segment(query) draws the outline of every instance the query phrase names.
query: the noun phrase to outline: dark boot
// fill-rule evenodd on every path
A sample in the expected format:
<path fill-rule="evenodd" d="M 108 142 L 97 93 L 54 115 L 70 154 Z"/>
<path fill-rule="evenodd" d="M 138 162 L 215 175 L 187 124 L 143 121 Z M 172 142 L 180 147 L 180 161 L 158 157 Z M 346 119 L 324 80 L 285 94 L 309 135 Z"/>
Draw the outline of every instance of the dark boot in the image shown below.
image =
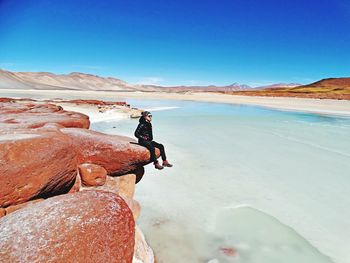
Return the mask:
<path fill-rule="evenodd" d="M 160 170 L 164 168 L 163 166 L 158 163 L 160 162 L 156 162 L 155 164 L 154 162 L 155 169 L 156 169 Z"/>
<path fill-rule="evenodd" d="M 165 167 L 171 167 L 174 165 L 170 164 L 167 160 L 164 160 L 162 165 Z"/>

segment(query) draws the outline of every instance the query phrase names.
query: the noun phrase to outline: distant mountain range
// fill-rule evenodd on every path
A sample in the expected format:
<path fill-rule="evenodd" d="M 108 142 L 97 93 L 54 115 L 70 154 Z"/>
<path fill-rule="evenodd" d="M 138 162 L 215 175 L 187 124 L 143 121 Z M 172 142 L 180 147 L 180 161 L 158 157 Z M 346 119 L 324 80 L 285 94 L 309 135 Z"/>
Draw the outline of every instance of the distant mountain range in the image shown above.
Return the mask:
<path fill-rule="evenodd" d="M 0 88 L 21 89 L 53 90 L 106 90 L 111 91 L 134 90 L 133 86 L 119 79 L 109 77 L 105 78 L 94 75 L 75 72 L 65 75 L 66 74 L 59 75 L 47 72 L 13 72 L 2 70 L 0 70 Z"/>
<path fill-rule="evenodd" d="M 285 87 L 280 87 L 280 85 L 272 87 L 266 87 L 262 89 L 254 89 L 242 91 L 237 91 L 231 94 L 239 95 L 256 96 L 283 97 L 295 97 L 310 98 L 327 99 L 350 100 L 350 78 L 328 78 L 310 84 L 304 85 Z"/>
<path fill-rule="evenodd" d="M 280 83 L 253 88 L 247 85 L 235 83 L 225 86 L 218 86 L 214 85 L 204 86 L 178 86 L 168 87 L 153 85 L 131 84 L 117 78 L 109 77 L 102 77 L 95 75 L 76 72 L 60 75 L 47 72 L 13 72 L 0 69 L 0 89 L 24 89 L 47 90 L 77 90 L 86 91 L 90 90 L 99 91 L 135 91 L 152 92 L 156 91 L 161 92 L 176 92 L 180 93 L 193 92 L 216 92 L 228 94 L 236 94 L 254 96 L 281 96 L 321 98 L 350 99 L 350 78 L 334 78 L 324 79 L 307 85 L 303 85 L 296 83 Z"/>
<path fill-rule="evenodd" d="M 275 83 L 277 84 L 273 84 L 262 86 L 260 86 L 252 89 L 262 89 L 279 88 L 290 88 L 300 86 L 303 84 L 295 83 Z"/>
<path fill-rule="evenodd" d="M 225 86 L 207 85 L 209 86 L 176 86 L 168 87 L 153 85 L 131 84 L 117 78 L 109 77 L 102 77 L 95 75 L 76 72 L 68 74 L 55 74 L 47 72 L 12 72 L 4 70 L 0 70 L 0 88 L 23 89 L 54 90 L 89 90 L 112 91 L 141 91 L 190 92 L 227 92 L 247 90 L 253 89 L 250 86 L 242 84 L 235 83 Z M 273 85 L 255 88 L 258 89 L 273 87 L 294 87 L 298 85 L 293 83 L 291 84 L 280 83 Z"/>

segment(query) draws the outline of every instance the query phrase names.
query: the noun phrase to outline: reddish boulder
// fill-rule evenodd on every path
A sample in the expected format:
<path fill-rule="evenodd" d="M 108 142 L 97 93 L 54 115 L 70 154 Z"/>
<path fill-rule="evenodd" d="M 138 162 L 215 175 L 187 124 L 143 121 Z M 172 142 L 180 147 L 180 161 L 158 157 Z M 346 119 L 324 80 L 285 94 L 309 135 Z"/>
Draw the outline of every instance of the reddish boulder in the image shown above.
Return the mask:
<path fill-rule="evenodd" d="M 141 206 L 139 202 L 133 199 L 128 198 L 123 196 L 121 196 L 123 199 L 127 204 L 130 209 L 131 210 L 134 217 L 135 222 L 136 221 L 140 215 L 141 211 Z"/>
<path fill-rule="evenodd" d="M 72 193 L 79 192 L 82 185 L 81 180 L 81 178 L 79 174 L 78 173 L 75 179 L 74 184 L 71 189 L 70 189 L 68 193 Z"/>
<path fill-rule="evenodd" d="M 43 201 L 44 199 L 40 198 L 42 199 L 37 199 L 20 204 L 7 207 L 6 209 L 5 207 L 6 213 L 6 215 L 23 208 L 31 204 L 35 204 L 35 203 Z"/>
<path fill-rule="evenodd" d="M 220 249 L 226 256 L 233 257 L 237 255 L 237 250 L 233 247 L 221 247 Z"/>
<path fill-rule="evenodd" d="M 63 102 L 70 103 L 74 103 L 80 105 L 80 104 L 97 105 L 107 105 L 114 106 L 112 105 L 121 106 L 125 106 L 129 105 L 125 102 L 119 102 L 121 101 L 115 102 L 108 101 L 94 100 L 87 100 L 77 99 L 79 100 L 75 100 L 61 101 Z"/>
<path fill-rule="evenodd" d="M 106 181 L 104 185 L 91 188 L 84 188 L 84 190 L 87 189 L 93 189 L 107 191 L 119 194 L 119 195 L 132 199 L 134 195 L 135 189 L 135 174 L 129 174 L 125 175 L 116 177 L 108 176 L 106 177 Z"/>
<path fill-rule="evenodd" d="M 112 193 L 96 191 L 84 191 L 77 193 L 57 196 L 17 211 L 0 219 L 0 257 L 2 262 L 75 262 L 79 263 L 120 262 L 131 263 L 133 259 L 135 231 L 135 223 L 131 211 L 121 197 Z"/>
<path fill-rule="evenodd" d="M 6 210 L 4 208 L 0 208 L 0 218 L 6 215 Z"/>
<path fill-rule="evenodd" d="M 78 153 L 78 157 L 79 163 L 93 163 L 104 167 L 109 175 L 121 175 L 138 169 L 142 166 L 150 162 L 150 154 L 148 149 L 137 144 L 135 140 L 125 136 L 109 135 L 85 129 L 73 128 L 64 128 L 60 130 L 74 139 Z M 160 153 L 157 148 L 157 157 Z"/>
<path fill-rule="evenodd" d="M 10 102 L 14 102 L 15 100 L 15 99 L 3 97 L 1 97 L 0 100 L 0 102 L 6 102 L 6 103 Z"/>
<path fill-rule="evenodd" d="M 134 216 L 135 220 L 139 217 L 141 209 L 140 204 L 135 200 L 133 200 L 135 189 L 135 182 L 136 174 L 128 174 L 121 176 L 115 177 L 107 176 L 105 184 L 101 186 L 89 187 L 82 187 L 81 190 L 89 190 L 93 189 L 94 190 L 105 191 L 115 193 L 121 196 L 128 205 L 132 212 Z"/>
<path fill-rule="evenodd" d="M 74 150 L 73 143 L 70 137 L 58 131 L 19 130 L 9 131 L 0 133 L 0 207 L 5 207 L 26 202 L 36 197 L 46 197 L 55 195 L 66 192 L 71 188 L 74 179 L 77 173 L 76 169 L 77 165 L 76 153 Z"/>
<path fill-rule="evenodd" d="M 0 123 L 3 128 L 15 129 L 22 128 L 36 128 L 44 126 L 47 123 L 56 123 L 61 125 L 65 127 L 70 127 L 89 128 L 90 124 L 89 117 L 83 114 L 79 113 L 66 111 L 62 110 L 62 107 L 51 104 L 40 104 L 8 103 L 0 103 Z"/>
<path fill-rule="evenodd" d="M 102 167 L 98 165 L 94 164 L 85 163 L 78 166 L 81 179 L 83 185 L 86 186 L 99 186 L 104 185 L 106 181 L 107 171 Z"/>

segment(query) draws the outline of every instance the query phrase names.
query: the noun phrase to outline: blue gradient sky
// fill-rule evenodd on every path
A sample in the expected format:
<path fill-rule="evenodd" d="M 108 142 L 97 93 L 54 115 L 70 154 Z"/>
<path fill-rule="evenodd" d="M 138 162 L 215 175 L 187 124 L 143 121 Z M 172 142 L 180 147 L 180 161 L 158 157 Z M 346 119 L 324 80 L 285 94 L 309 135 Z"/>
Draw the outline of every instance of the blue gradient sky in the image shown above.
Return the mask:
<path fill-rule="evenodd" d="M 106 76 L 114 76 L 133 83 L 143 82 L 164 85 L 201 85 L 210 84 L 225 85 L 237 82 L 254 86 L 282 82 L 293 82 L 306 83 L 328 77 L 350 76 L 350 0 L 295 0 L 291 1 L 275 0 L 168 1 L 142 1 L 136 0 L 93 1 L 7 0 L 0 0 L 0 68 L 15 71 L 47 71 L 56 73 L 83 72 Z"/>

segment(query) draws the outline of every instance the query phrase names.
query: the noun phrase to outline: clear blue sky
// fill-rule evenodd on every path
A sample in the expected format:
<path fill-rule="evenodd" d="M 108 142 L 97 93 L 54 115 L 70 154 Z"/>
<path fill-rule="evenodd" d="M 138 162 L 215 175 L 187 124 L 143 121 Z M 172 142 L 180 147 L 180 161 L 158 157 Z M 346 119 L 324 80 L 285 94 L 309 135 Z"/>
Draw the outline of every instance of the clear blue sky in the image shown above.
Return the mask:
<path fill-rule="evenodd" d="M 145 82 L 163 85 L 191 84 L 196 85 L 211 84 L 224 85 L 236 82 L 252 85 L 269 84 L 275 82 L 291 82 L 308 83 L 322 78 L 350 76 L 350 0 L 289 0 L 259 0 L 167 1 L 113 0 L 107 1 L 69 0 L 0 0 L 0 68 L 15 71 L 46 71 L 56 73 L 83 72 L 106 76 L 114 76 L 133 83 Z"/>

